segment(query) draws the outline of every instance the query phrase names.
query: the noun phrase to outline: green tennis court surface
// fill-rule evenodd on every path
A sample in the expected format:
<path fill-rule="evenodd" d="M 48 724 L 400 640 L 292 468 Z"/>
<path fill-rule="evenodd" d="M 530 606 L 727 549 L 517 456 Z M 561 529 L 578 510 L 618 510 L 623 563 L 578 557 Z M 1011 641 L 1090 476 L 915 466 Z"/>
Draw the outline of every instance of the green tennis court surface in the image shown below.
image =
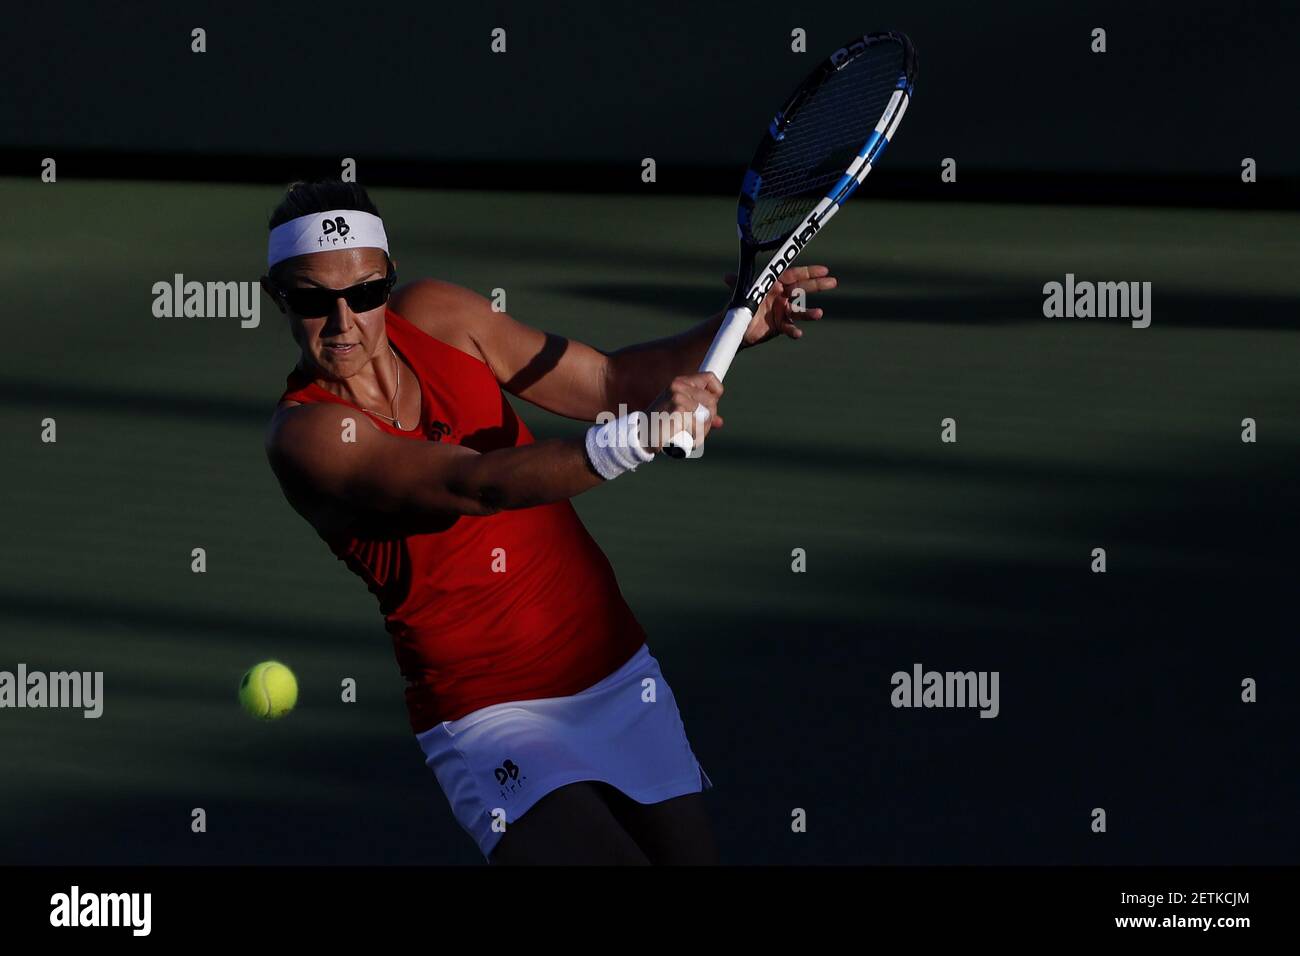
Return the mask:
<path fill-rule="evenodd" d="M 1290 743 L 1298 713 L 1294 597 L 1300 429 L 1300 216 L 1282 213 L 886 203 L 873 198 L 850 206 L 808 256 L 833 266 L 842 288 L 819 298 L 829 317 L 799 342 L 779 341 L 740 354 L 727 380 L 726 424 L 698 462 L 662 462 L 577 500 L 578 509 L 609 556 L 677 695 L 694 748 L 718 788 L 710 801 L 728 862 L 1283 862 L 1299 792 Z M 68 711 L 0 711 L 0 863 L 475 862 L 478 854 L 457 827 L 406 726 L 398 674 L 373 599 L 282 500 L 261 453 L 261 430 L 296 353 L 277 311 L 265 302 L 258 329 L 240 329 L 238 319 L 154 318 L 154 282 L 253 280 L 261 273 L 273 187 L 3 181 L 0 267 L 6 307 L 3 394 L 5 532 L 0 554 L 0 669 L 104 670 L 106 706 L 99 721 Z M 721 308 L 734 255 L 733 200 L 377 191 L 402 279 L 434 275 L 481 291 L 502 288 L 519 320 L 608 348 L 669 334 Z M 1002 715 L 891 709 L 889 675 L 912 666 L 1001 671 Z M 1065 277 L 1153 283 L 1153 325 L 1138 331 L 1121 319 L 1043 319 L 1042 284 Z M 302 686 L 297 712 L 274 726 L 251 722 L 234 702 L 242 670 L 271 656 L 291 664 Z M 1126 822 L 1100 842 L 1079 816 L 1102 804 Z M 537 434 L 578 434 L 581 427 L 523 406 Z M 1240 679 L 1260 680 L 1260 704 L 1238 702 Z M 1108 549 L 1109 574 L 1087 573 L 1093 547 Z M 957 419 L 958 444 L 939 443 L 940 421 Z M 792 808 L 808 810 L 809 833 L 790 833 Z M 357 679 L 359 702 L 338 702 L 343 679 Z M 1244 417 L 1258 420 L 1259 442 L 1239 441 Z M 57 420 L 57 445 L 38 440 L 44 418 Z M 208 573 L 190 572 L 193 548 L 207 549 Z M 790 572 L 793 548 L 806 549 L 808 573 Z M 191 833 L 192 809 L 206 810 L 208 833 Z"/>

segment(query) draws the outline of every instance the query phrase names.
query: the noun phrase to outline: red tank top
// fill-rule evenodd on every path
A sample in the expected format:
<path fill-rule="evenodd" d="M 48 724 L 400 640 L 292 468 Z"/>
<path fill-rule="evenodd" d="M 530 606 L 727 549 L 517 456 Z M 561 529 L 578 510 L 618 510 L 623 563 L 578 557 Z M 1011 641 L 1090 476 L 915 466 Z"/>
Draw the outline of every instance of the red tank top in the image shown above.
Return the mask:
<path fill-rule="evenodd" d="M 379 601 L 406 686 L 406 701 L 412 729 L 417 733 L 480 708 L 507 701 L 571 695 L 600 681 L 628 660 L 646 638 L 622 596 L 611 567 L 568 501 L 481 517 L 459 516 L 446 530 L 394 538 L 323 538 L 336 556 L 363 579 Z M 421 389 L 421 427 L 405 433 L 374 415 L 370 419 L 386 432 L 411 440 L 454 442 L 481 452 L 533 443 L 533 437 L 504 396 L 493 373 L 484 362 L 421 331 L 390 310 L 386 314 L 388 340 L 415 373 Z M 357 407 L 318 386 L 297 370 L 289 376 L 283 399 L 304 403 L 327 401 Z"/>

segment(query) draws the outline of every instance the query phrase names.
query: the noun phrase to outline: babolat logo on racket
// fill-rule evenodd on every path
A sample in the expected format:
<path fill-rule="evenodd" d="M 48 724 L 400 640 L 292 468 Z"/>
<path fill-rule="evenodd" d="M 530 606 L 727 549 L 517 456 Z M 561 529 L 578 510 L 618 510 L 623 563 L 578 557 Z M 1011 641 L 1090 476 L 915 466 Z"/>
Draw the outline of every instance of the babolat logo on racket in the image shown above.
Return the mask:
<path fill-rule="evenodd" d="M 321 221 L 322 234 L 317 242 L 321 245 L 345 243 L 350 232 L 350 227 L 343 216 L 339 216 L 332 219 L 326 218 Z"/>
<path fill-rule="evenodd" d="M 784 271 L 789 262 L 796 258 L 802 249 L 820 229 L 819 217 L 814 213 L 809 218 L 807 225 L 801 230 L 792 235 L 768 265 L 758 282 L 755 291 L 751 293 L 748 302 L 751 311 L 756 311 L 766 294 Z"/>

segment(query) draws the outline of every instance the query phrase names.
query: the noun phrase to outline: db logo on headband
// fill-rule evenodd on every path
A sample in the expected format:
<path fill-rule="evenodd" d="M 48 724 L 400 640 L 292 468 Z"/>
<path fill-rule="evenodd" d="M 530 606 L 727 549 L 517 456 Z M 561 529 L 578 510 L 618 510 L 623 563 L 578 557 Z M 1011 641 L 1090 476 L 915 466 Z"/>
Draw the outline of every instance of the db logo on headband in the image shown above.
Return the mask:
<path fill-rule="evenodd" d="M 351 230 L 345 219 L 341 216 L 334 219 L 324 219 L 322 222 L 322 234 L 327 237 L 332 233 L 336 233 L 338 237 L 346 237 Z"/>

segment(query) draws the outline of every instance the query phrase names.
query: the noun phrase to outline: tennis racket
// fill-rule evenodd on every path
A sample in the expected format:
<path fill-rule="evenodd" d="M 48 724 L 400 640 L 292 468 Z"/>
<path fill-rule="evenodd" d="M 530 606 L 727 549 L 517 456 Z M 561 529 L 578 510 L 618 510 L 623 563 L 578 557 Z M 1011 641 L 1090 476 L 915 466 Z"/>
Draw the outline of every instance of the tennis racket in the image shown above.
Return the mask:
<path fill-rule="evenodd" d="M 756 312 L 770 288 L 866 178 L 899 125 L 912 95 L 917 60 L 910 40 L 900 32 L 870 33 L 835 51 L 805 79 L 772 120 L 742 181 L 737 218 L 740 248 L 736 285 L 722 324 L 699 370 L 724 378 Z M 676 433 L 663 451 L 674 458 L 699 457 L 691 432 L 684 429 Z M 765 268 L 755 278 L 754 267 L 760 253 L 776 250 Z M 702 405 L 694 412 L 698 421 L 708 418 L 709 412 Z"/>

